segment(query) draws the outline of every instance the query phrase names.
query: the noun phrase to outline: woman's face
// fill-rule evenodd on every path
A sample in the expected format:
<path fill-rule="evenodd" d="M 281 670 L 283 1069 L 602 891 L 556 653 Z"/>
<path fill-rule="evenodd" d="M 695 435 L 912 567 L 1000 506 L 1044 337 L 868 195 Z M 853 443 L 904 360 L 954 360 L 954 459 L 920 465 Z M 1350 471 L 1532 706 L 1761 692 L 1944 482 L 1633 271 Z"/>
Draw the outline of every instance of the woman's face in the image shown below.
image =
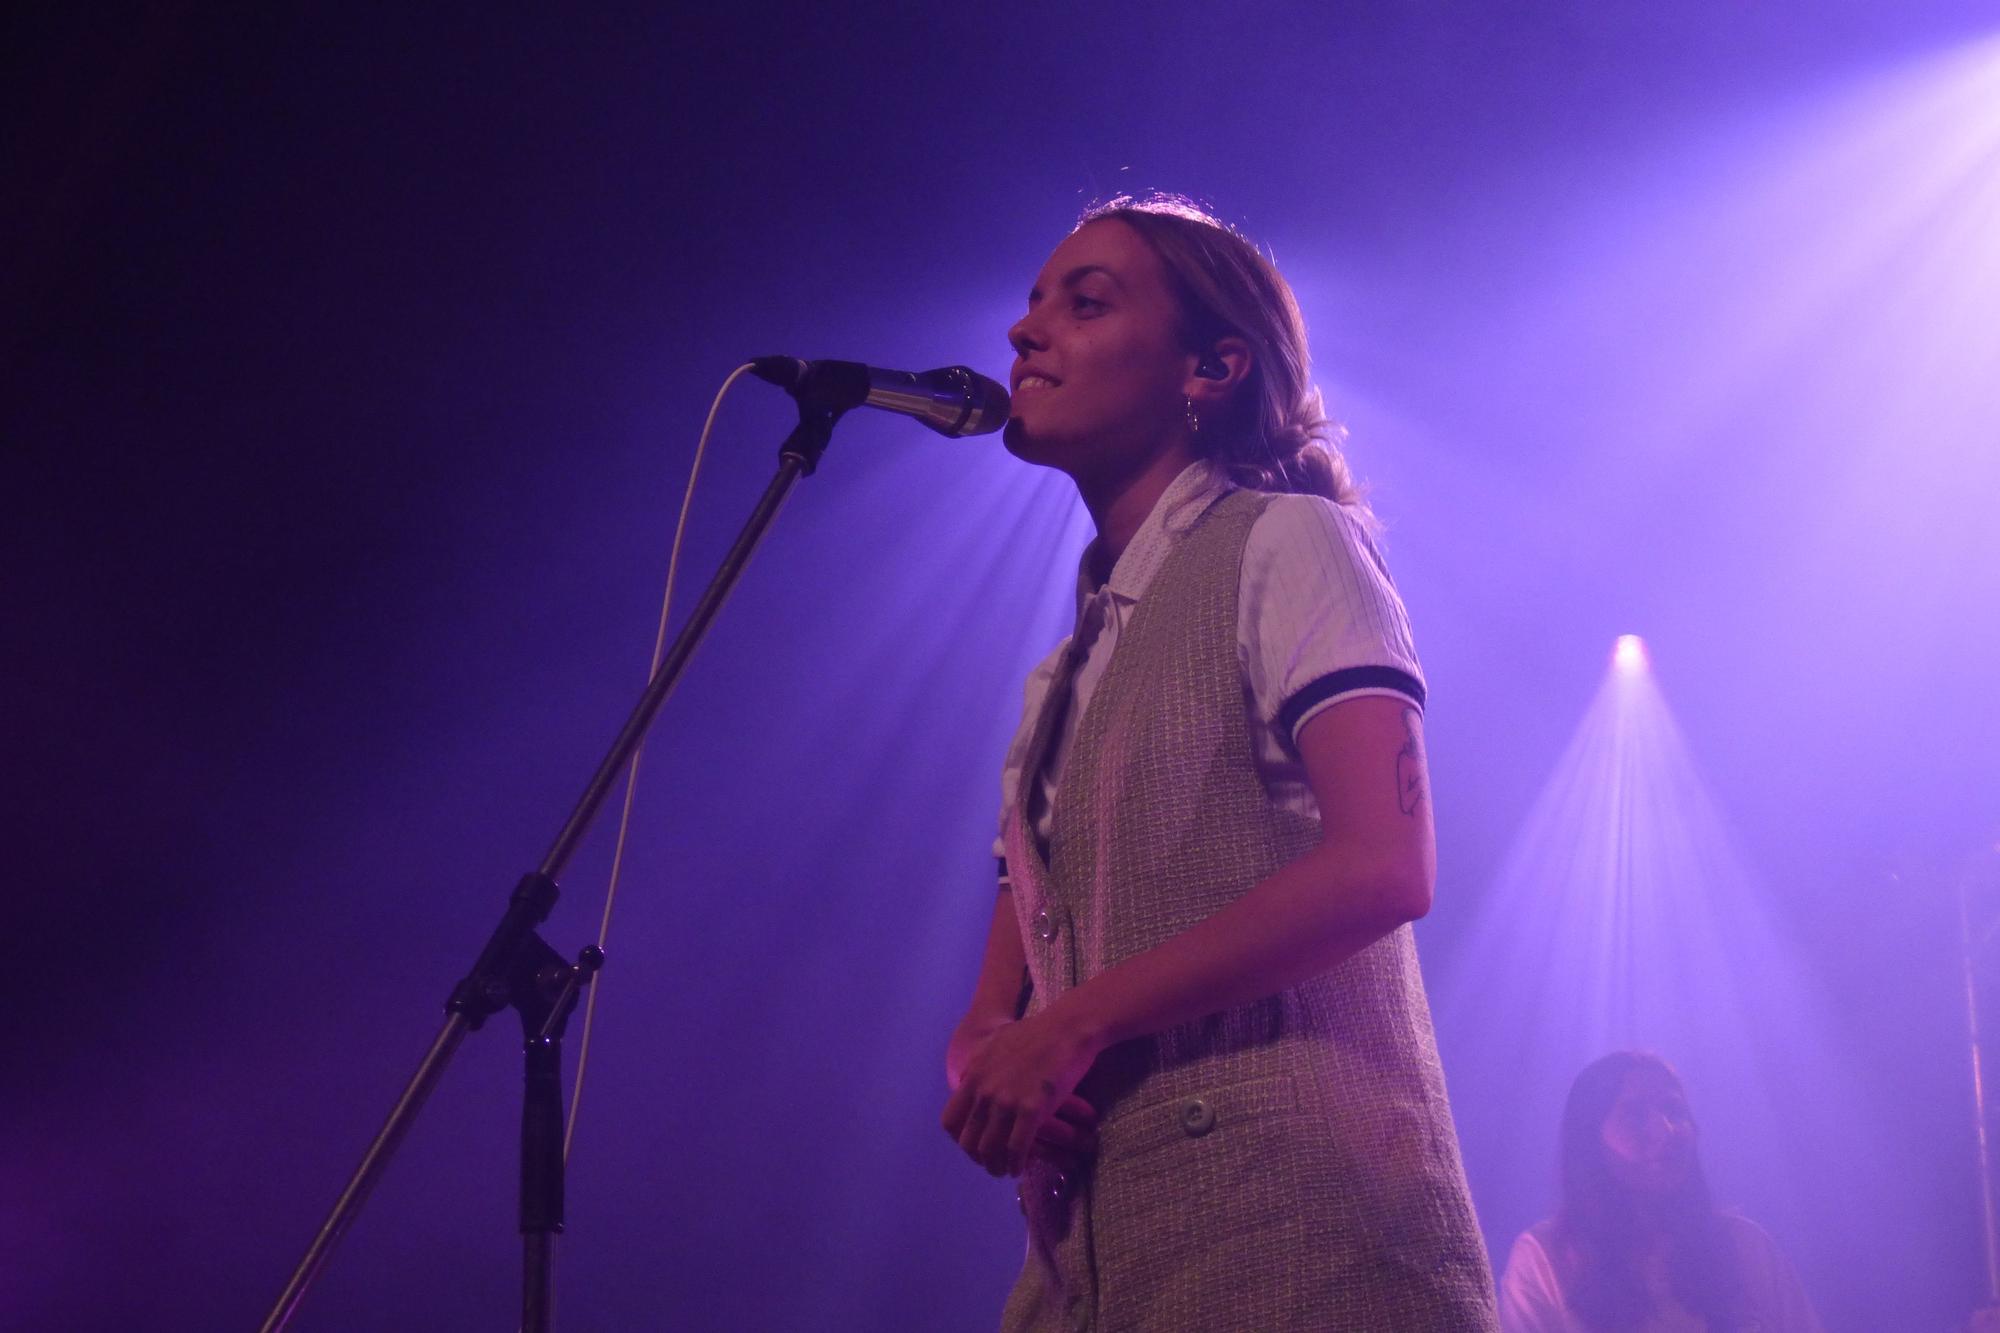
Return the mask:
<path fill-rule="evenodd" d="M 1695 1162 L 1696 1129 L 1679 1082 L 1662 1070 L 1641 1068 L 1630 1071 L 1624 1077 L 1619 1096 L 1602 1123 L 1601 1137 L 1612 1176 L 1629 1189 L 1648 1194 L 1671 1194 L 1687 1181 Z"/>
<path fill-rule="evenodd" d="M 1102 219 L 1073 232 L 1053 252 L 1029 293 L 1027 313 L 1008 331 L 1016 355 L 1011 374 L 1012 414 L 1003 436 L 1010 451 L 1028 461 L 1058 468 L 1076 477 L 1121 475 L 1152 460 L 1161 449 L 1185 440 L 1183 387 L 1198 359 L 1181 344 L 1178 313 L 1161 260 L 1136 230 L 1114 219 Z"/>

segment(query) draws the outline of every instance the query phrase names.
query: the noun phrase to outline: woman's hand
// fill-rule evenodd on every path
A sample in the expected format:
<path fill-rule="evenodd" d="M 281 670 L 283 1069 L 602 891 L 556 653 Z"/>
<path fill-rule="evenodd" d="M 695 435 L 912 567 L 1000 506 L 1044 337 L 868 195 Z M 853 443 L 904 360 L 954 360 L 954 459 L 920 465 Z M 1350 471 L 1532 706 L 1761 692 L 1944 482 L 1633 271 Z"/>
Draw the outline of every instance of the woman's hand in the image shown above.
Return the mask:
<path fill-rule="evenodd" d="M 942 1114 L 943 1129 L 974 1159 L 995 1175 L 1019 1175 L 1038 1146 L 1051 1155 L 1073 1158 L 1094 1149 L 1095 1112 L 1073 1089 L 1099 1053 L 1096 1044 L 1050 1009 L 1031 1017 L 997 1026 L 974 1045 L 971 1038 L 955 1089 Z M 959 1034 L 953 1035 L 954 1054 L 961 1043 Z"/>
<path fill-rule="evenodd" d="M 947 1046 L 945 1068 L 949 1090 L 955 1092 L 963 1081 L 964 1073 L 974 1054 L 1000 1029 L 1013 1020 L 1004 1014 L 982 1017 L 968 1013 L 953 1032 Z"/>
<path fill-rule="evenodd" d="M 1080 1172 L 1086 1160 L 1097 1152 L 1097 1112 L 1090 1102 L 1072 1092 L 1038 1131 L 1031 1150 L 1032 1157 L 1045 1160 L 1069 1175 Z"/>

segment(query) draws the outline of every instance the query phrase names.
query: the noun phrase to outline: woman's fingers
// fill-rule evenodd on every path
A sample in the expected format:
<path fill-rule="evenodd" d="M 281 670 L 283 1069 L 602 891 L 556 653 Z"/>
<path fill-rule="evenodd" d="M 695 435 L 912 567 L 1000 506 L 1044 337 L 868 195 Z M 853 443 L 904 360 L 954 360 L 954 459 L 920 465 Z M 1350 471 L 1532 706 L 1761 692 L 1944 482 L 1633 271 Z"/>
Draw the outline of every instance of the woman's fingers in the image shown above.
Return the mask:
<path fill-rule="evenodd" d="M 1034 1117 L 1024 1115 L 1015 1118 L 1004 1148 L 1005 1167 L 1007 1174 L 1018 1175 L 1025 1171 L 1039 1126 Z"/>
<path fill-rule="evenodd" d="M 1016 1174 L 1009 1166 L 1008 1147 L 1019 1123 L 1028 1118 L 997 1105 L 989 1106 L 989 1112 L 976 1148 L 968 1149 L 974 1158 L 993 1175 Z"/>
<path fill-rule="evenodd" d="M 1089 1154 L 1097 1149 L 1097 1112 L 1091 1104 L 1075 1094 L 1071 1094 L 1055 1108 L 1053 1114 L 1041 1123 L 1035 1138 L 1036 1144 L 1061 1149 L 1071 1154 Z"/>
<path fill-rule="evenodd" d="M 981 1160 L 980 1146 L 990 1127 L 993 1117 L 989 1106 L 982 1102 L 975 1102 L 965 1119 L 956 1138 L 961 1149 L 977 1160 Z"/>
<path fill-rule="evenodd" d="M 1077 1094 L 1071 1092 L 1056 1109 L 1054 1114 L 1080 1130 L 1094 1132 L 1098 1121 L 1098 1113 L 1093 1105 Z"/>
<path fill-rule="evenodd" d="M 941 1118 L 941 1126 L 965 1153 L 995 1175 L 1005 1174 L 1007 1165 L 1007 1147 L 1013 1136 L 1015 1116 L 1006 1111 L 985 1087 L 983 1079 L 972 1077 L 963 1080 L 949 1098 Z"/>
<path fill-rule="evenodd" d="M 974 1103 L 973 1090 L 961 1083 L 950 1095 L 941 1116 L 941 1126 L 950 1138 L 958 1140 Z"/>
<path fill-rule="evenodd" d="M 1063 1119 L 1052 1117 L 1042 1123 L 1036 1135 L 1035 1143 L 1072 1153 L 1087 1154 L 1095 1151 L 1097 1144 L 1095 1129 L 1080 1128 Z"/>
<path fill-rule="evenodd" d="M 1035 1148 L 1038 1132 L 1049 1124 L 1058 1144 L 1081 1153 L 1095 1150 L 1096 1111 L 1088 1102 L 1072 1093 L 1077 1077 L 1088 1063 L 1087 1052 L 1075 1051 L 1063 1030 L 1031 1019 L 1003 1024 L 970 1051 L 941 1119 L 942 1127 L 967 1154 L 993 1174 L 1020 1174 Z"/>

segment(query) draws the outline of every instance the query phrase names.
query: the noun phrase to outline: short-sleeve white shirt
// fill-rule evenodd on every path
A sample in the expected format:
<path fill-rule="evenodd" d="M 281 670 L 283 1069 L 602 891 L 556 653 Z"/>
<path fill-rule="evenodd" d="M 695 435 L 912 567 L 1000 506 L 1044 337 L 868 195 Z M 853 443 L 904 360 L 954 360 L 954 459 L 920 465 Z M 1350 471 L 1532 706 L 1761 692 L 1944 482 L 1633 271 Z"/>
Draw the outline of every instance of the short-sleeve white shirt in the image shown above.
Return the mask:
<path fill-rule="evenodd" d="M 1821 1323 L 1792 1266 L 1766 1231 L 1740 1214 L 1723 1213 L 1722 1224 L 1736 1259 L 1738 1273 L 1756 1328 L 1772 1333 L 1823 1333 Z M 1571 1311 L 1553 1260 L 1534 1229 L 1516 1238 L 1499 1284 L 1499 1314 L 1502 1333 L 1589 1333 L 1584 1321 Z M 1671 1293 L 1663 1266 L 1656 1266 L 1643 1275 L 1656 1306 L 1640 1329 L 1642 1333 L 1701 1333 L 1707 1322 L 1688 1311 Z"/>
<path fill-rule="evenodd" d="M 1237 640 L 1252 747 L 1259 773 L 1275 805 L 1316 819 L 1319 814 L 1294 743 L 1301 726 L 1344 698 L 1394 694 L 1422 707 L 1426 692 L 1407 617 L 1363 513 L 1315 495 L 1282 494 L 1273 497 L 1252 527 L 1246 543 L 1239 583 Z M 1091 577 L 1097 545 L 1087 548 L 1079 564 L 1076 627 L 1031 673 L 1026 684 L 1023 715 L 1002 769 L 1002 824 L 1030 757 L 1026 753 L 1063 655 L 1075 641 L 1084 654 L 1071 679 L 1071 699 L 1040 775 L 1034 833 L 1046 845 L 1056 789 L 1076 729 L 1123 633 L 1178 536 L 1234 486 L 1217 470 L 1199 461 L 1183 471 L 1161 496 L 1100 587 Z"/>

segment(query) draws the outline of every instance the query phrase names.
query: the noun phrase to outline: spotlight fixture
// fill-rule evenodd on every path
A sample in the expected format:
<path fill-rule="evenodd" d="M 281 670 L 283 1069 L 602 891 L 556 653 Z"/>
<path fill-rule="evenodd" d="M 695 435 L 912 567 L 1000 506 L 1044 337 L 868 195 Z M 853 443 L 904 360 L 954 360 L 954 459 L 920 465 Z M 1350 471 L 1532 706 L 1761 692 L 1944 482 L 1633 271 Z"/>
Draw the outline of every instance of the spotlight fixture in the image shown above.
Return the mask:
<path fill-rule="evenodd" d="M 1644 672 L 1649 664 L 1649 655 L 1642 637 L 1632 634 L 1619 635 L 1615 645 L 1613 655 L 1614 666 L 1622 673 L 1633 674 Z"/>

